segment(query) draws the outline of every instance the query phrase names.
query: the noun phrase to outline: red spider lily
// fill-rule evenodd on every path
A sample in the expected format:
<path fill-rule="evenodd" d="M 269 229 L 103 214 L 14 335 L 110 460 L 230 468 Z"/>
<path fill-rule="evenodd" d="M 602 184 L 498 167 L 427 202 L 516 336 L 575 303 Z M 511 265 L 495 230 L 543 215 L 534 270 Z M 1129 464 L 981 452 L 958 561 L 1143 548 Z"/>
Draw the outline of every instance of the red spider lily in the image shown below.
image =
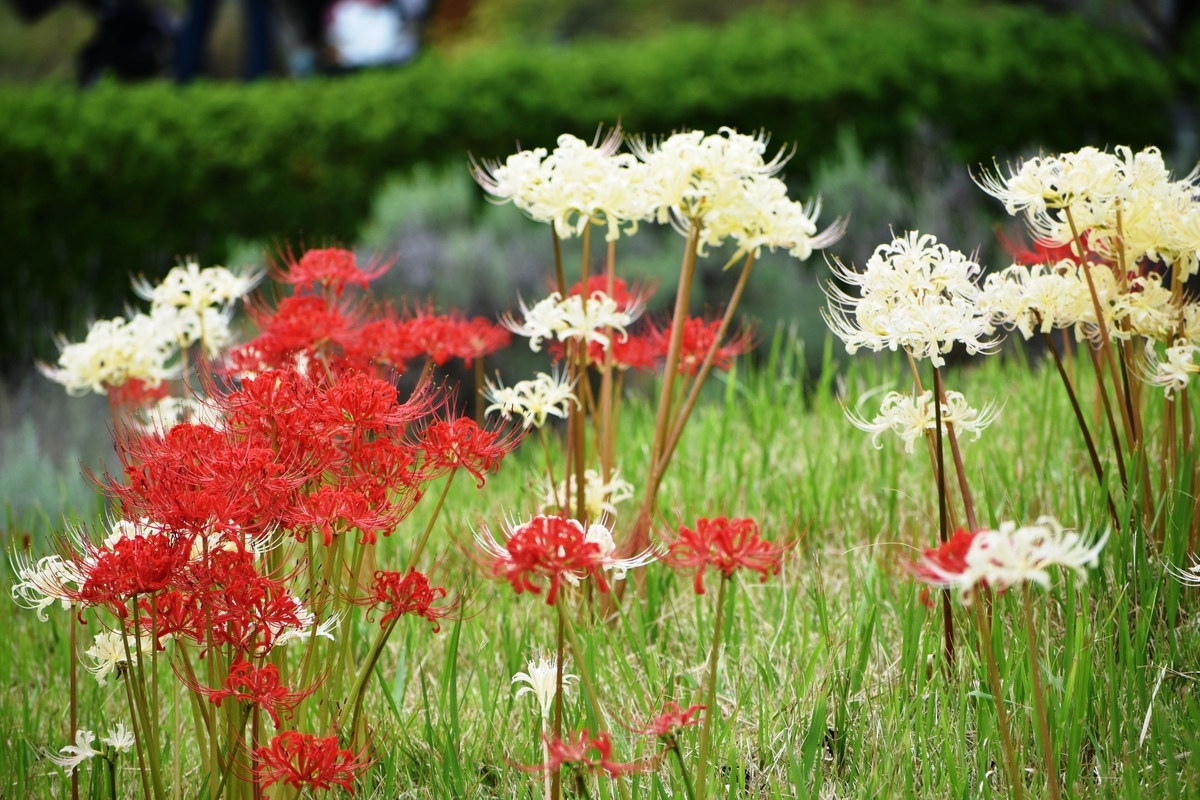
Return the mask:
<path fill-rule="evenodd" d="M 258 372 L 302 365 L 311 374 L 336 373 L 346 369 L 366 370 L 371 368 L 370 355 L 360 352 L 358 339 L 363 325 L 363 310 L 353 303 L 330 301 L 323 297 L 310 295 L 295 295 L 284 299 L 274 311 L 252 303 L 245 307 L 260 330 L 258 337 L 230 351 L 227 357 L 226 371 L 231 373 Z"/>
<path fill-rule="evenodd" d="M 760 538 L 758 524 L 752 519 L 744 518 L 731 520 L 723 516 L 711 520 L 704 518 L 698 519 L 695 530 L 681 525 L 676 540 L 670 542 L 666 559 L 671 566 L 681 569 L 696 569 L 695 590 L 697 594 L 704 594 L 703 576 L 706 569 L 711 566 L 728 578 L 740 567 L 761 573 L 763 583 L 772 574 L 778 574 L 781 568 L 782 549 Z"/>
<path fill-rule="evenodd" d="M 323 535 L 323 543 L 327 546 L 332 544 L 334 535 L 346 530 L 357 529 L 362 533 L 362 543 L 376 544 L 378 532 L 386 536 L 396 527 L 402 517 L 403 507 L 386 504 L 375 507 L 362 492 L 325 485 L 314 493 L 305 497 L 291 515 L 291 522 L 297 533 L 297 540 L 304 541 L 308 538 L 305 529 L 319 529 Z"/>
<path fill-rule="evenodd" d="M 949 579 L 965 572 L 967 568 L 966 557 L 975 538 L 976 534 L 959 527 L 949 539 L 938 547 L 925 550 L 920 559 L 911 566 L 912 573 L 918 580 L 940 586 L 947 585 Z"/>
<path fill-rule="evenodd" d="M 282 782 L 296 789 L 331 789 L 335 784 L 354 794 L 353 780 L 370 765 L 366 759 L 340 747 L 336 736 L 322 738 L 289 730 L 280 733 L 267 745 L 258 748 L 255 753 L 258 760 L 257 775 L 264 788 Z"/>
<path fill-rule="evenodd" d="M 612 743 L 608 732 L 600 732 L 593 738 L 586 729 L 564 739 L 547 739 L 549 750 L 549 761 L 541 768 L 556 771 L 567 765 L 583 770 L 604 772 L 611 777 L 617 777 L 640 769 L 640 764 L 616 762 L 612 760 Z"/>
<path fill-rule="evenodd" d="M 1016 264 L 1030 266 L 1041 264 L 1055 264 L 1067 258 L 1079 265 L 1080 260 L 1075 254 L 1071 243 L 1060 245 L 1051 245 L 1034 239 L 1031 250 L 1022 241 L 1011 236 L 1001 229 L 996 229 L 996 238 L 1001 247 L 1010 255 Z M 1095 254 L 1089 249 L 1087 254 L 1090 260 Z M 1086 243 L 1087 231 L 1081 233 Z"/>
<path fill-rule="evenodd" d="M 77 600 L 85 605 L 106 605 L 122 616 L 126 614 L 125 602 L 137 595 L 151 594 L 170 587 L 178 578 L 190 559 L 193 536 L 152 532 L 144 536 L 120 537 L 111 547 L 93 552 L 89 557 L 95 559 L 86 571 L 87 577 L 78 591 Z"/>
<path fill-rule="evenodd" d="M 649 291 L 643 291 L 636 287 L 631 290 L 624 279 L 614 277 L 612 292 L 608 291 L 608 278 L 606 274 L 590 275 L 587 284 L 587 296 L 601 292 L 611 297 L 622 310 L 633 305 L 641 306 L 653 293 L 653 288 Z M 583 287 L 582 282 L 577 282 L 568 290 L 568 295 L 579 295 L 583 293 Z"/>
<path fill-rule="evenodd" d="M 422 436 L 421 447 L 425 455 L 424 476 L 430 480 L 461 467 L 474 476 L 479 487 L 485 484 L 485 474 L 496 470 L 504 456 L 514 448 L 519 439 L 519 433 L 514 432 L 502 437 L 501 433 L 481 428 L 469 417 L 460 417 L 451 421 L 438 420 L 430 423 L 425 429 Z"/>
<path fill-rule="evenodd" d="M 703 705 L 693 705 L 682 711 L 676 702 L 671 701 L 664 704 L 662 713 L 649 721 L 646 725 L 636 730 L 641 733 L 656 736 L 663 739 L 673 737 L 680 731 L 688 727 L 694 726 L 700 723 L 699 713 L 707 708 Z"/>
<path fill-rule="evenodd" d="M 312 689 L 296 692 L 281 684 L 278 667 L 271 663 L 259 669 L 245 659 L 238 659 L 232 665 L 222 688 L 202 691 L 218 708 L 225 699 L 232 697 L 241 702 L 247 702 L 260 708 L 270 715 L 277 729 L 281 727 L 280 711 L 290 713 L 298 702 L 311 693 Z"/>
<path fill-rule="evenodd" d="M 170 429 L 164 436 L 130 434 L 118 440 L 117 446 L 129 484 L 122 484 L 107 475 L 105 488 L 115 498 L 128 518 L 149 518 L 162 528 L 204 534 L 218 528 L 257 536 L 283 524 L 301 486 L 311 477 L 311 466 L 304 468 L 282 461 L 266 443 L 250 442 L 230 431 L 218 431 L 205 425 L 181 424 Z"/>
<path fill-rule="evenodd" d="M 619 370 L 654 371 L 658 360 L 666 353 L 660 347 L 660 342 L 653 336 L 640 336 L 631 334 L 624 337 L 619 335 L 611 337 L 610 350 L 613 366 Z M 589 342 L 589 361 L 597 367 L 603 366 L 607 357 L 605 349 L 599 342 Z"/>
<path fill-rule="evenodd" d="M 197 643 L 204 642 L 207 626 L 206 613 L 201 595 L 191 591 L 170 590 L 158 592 L 151 597 L 140 600 L 139 607 L 142 617 L 141 626 L 142 630 L 151 631 L 156 638 L 159 646 L 168 637 L 185 638 Z"/>
<path fill-rule="evenodd" d="M 431 586 L 426 575 L 415 570 L 405 574 L 393 571 L 377 571 L 369 592 L 363 602 L 388 609 L 380 620 L 381 627 L 403 615 L 413 615 L 429 621 L 433 626 L 434 634 L 440 631 L 440 619 L 445 618 L 453 611 L 453 607 L 433 606 L 435 602 L 447 596 L 445 588 Z"/>
<path fill-rule="evenodd" d="M 298 291 L 314 291 L 318 286 L 332 290 L 337 296 L 341 295 L 347 285 L 355 285 L 365 290 L 369 283 L 382 275 L 392 266 L 391 262 L 376 263 L 363 270 L 357 268 L 353 251 L 337 248 L 307 250 L 298 261 L 289 253 L 283 270 L 276 269 L 274 277 L 281 282 L 295 285 Z"/>
<path fill-rule="evenodd" d="M 721 320 L 706 322 L 703 318 L 696 317 L 686 320 L 681 343 L 679 374 L 695 376 L 703 364 L 720 328 Z M 731 368 L 733 359 L 751 350 L 753 341 L 749 332 L 743 331 L 719 346 L 714 357 L 713 368 L 725 371 Z M 652 326 L 649 339 L 660 356 L 667 354 L 674 325 L 669 325 L 664 331 Z"/>
<path fill-rule="evenodd" d="M 528 592 L 538 594 L 542 589 L 534 579 L 543 578 L 549 581 L 546 603 L 554 606 L 562 581 L 574 582 L 588 575 L 594 576 L 602 593 L 610 590 L 603 574 L 604 556 L 598 543 L 586 541 L 584 529 L 577 521 L 557 516 L 539 516 L 514 529 L 504 545 L 481 539 L 481 543 L 492 557 L 491 568 L 493 576 L 507 579 L 517 593 Z"/>
<path fill-rule="evenodd" d="M 146 407 L 170 395 L 170 387 L 165 381 L 152 385 L 140 379 L 132 378 L 119 386 L 108 386 L 109 403 L 120 408 L 134 409 Z"/>
<path fill-rule="evenodd" d="M 476 317 L 470 320 L 461 320 L 458 325 L 455 355 L 463 360 L 465 366 L 470 367 L 476 358 L 483 358 L 509 346 L 513 336 L 508 329 L 483 317 Z"/>

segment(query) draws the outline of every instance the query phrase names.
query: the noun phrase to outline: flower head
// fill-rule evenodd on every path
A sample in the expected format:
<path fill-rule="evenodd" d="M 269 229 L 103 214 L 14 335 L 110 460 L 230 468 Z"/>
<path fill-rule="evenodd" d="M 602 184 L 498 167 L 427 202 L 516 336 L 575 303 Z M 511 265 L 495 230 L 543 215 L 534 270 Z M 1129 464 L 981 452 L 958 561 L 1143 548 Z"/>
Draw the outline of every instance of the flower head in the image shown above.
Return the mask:
<path fill-rule="evenodd" d="M 337 736 L 319 738 L 312 734 L 302 734 L 292 729 L 277 734 L 269 744 L 258 748 L 255 753 L 258 760 L 257 775 L 264 788 L 280 782 L 299 790 L 331 789 L 336 784 L 351 794 L 355 793 L 353 780 L 370 765 L 366 759 L 340 747 Z"/>
<path fill-rule="evenodd" d="M 107 736 L 101 738 L 100 742 L 110 747 L 116 753 L 130 752 L 135 745 L 136 741 L 132 731 L 127 728 L 123 723 L 117 723 L 110 730 Z"/>
<path fill-rule="evenodd" d="M 552 656 L 543 656 L 527 663 L 525 672 L 518 672 L 512 677 L 511 684 L 521 683 L 526 684 L 518 688 L 516 695 L 517 699 L 526 694 L 532 694 L 538 703 L 544 726 L 548 722 L 557 690 L 557 674 L 558 666 L 557 659 Z M 564 668 L 562 679 L 564 695 L 569 692 L 571 683 L 579 680 L 577 675 L 567 673 Z"/>
<path fill-rule="evenodd" d="M 319 287 L 331 290 L 339 297 L 347 286 L 354 285 L 365 289 L 371 281 L 379 277 L 391 267 L 391 262 L 378 263 L 361 270 L 357 267 L 354 252 L 339 248 L 309 249 L 297 260 L 289 254 L 285 264 L 276 277 L 283 282 L 296 286 L 299 291 L 315 291 Z"/>
<path fill-rule="evenodd" d="M 919 560 L 912 565 L 912 573 L 921 581 L 939 586 L 948 586 L 961 579 L 968 569 L 967 556 L 977 534 L 959 528 L 949 539 L 938 547 L 925 550 Z"/>
<path fill-rule="evenodd" d="M 485 409 L 487 414 L 498 410 L 505 419 L 515 415 L 521 416 L 524 429 L 543 427 L 550 415 L 565 420 L 572 402 L 578 406 L 579 402 L 573 393 L 574 381 L 568 381 L 556 372 L 552 374 L 538 373 L 534 379 L 519 382 L 510 387 L 486 382 L 485 397 L 493 403 Z"/>
<path fill-rule="evenodd" d="M 913 453 L 916 441 L 928 431 L 936 430 L 937 422 L 931 391 L 927 391 L 916 397 L 911 394 L 892 391 L 888 393 L 882 401 L 879 413 L 870 422 L 847 410 L 847 418 L 855 427 L 872 434 L 872 442 L 877 449 L 881 447 L 880 439 L 884 433 L 891 431 L 902 439 L 907 453 Z M 952 427 L 956 430 L 973 434 L 976 441 L 1000 412 L 992 402 L 978 410 L 971 408 L 962 394 L 954 391 L 946 391 L 946 402 L 941 404 L 941 421 L 944 434 Z"/>
<path fill-rule="evenodd" d="M 694 530 L 683 525 L 679 528 L 678 537 L 669 543 L 666 559 L 669 565 L 679 569 L 696 569 L 694 588 L 697 594 L 704 594 L 703 576 L 706 569 L 710 567 L 722 573 L 725 578 L 730 578 L 737 569 L 743 568 L 759 572 L 764 583 L 771 574 L 778 574 L 781 568 L 781 549 L 760 538 L 758 525 L 752 518 L 731 519 L 719 517 L 714 519 L 700 518 Z"/>
<path fill-rule="evenodd" d="M 425 476 L 429 479 L 461 467 L 475 477 L 478 485 L 482 487 L 485 482 L 485 475 L 498 469 L 500 462 L 515 445 L 519 437 L 514 435 L 504 436 L 497 432 L 480 427 L 469 417 L 460 417 L 451 421 L 437 420 L 428 424 L 422 435 L 421 448 L 425 456 Z"/>
<path fill-rule="evenodd" d="M 581 771 L 602 772 L 613 778 L 636 770 L 640 767 L 635 763 L 620 763 L 612 760 L 612 743 L 608 732 L 601 732 L 592 737 L 586 729 L 577 734 L 563 739 L 548 740 L 549 759 L 544 768 L 555 771 L 567 765 Z"/>
<path fill-rule="evenodd" d="M 101 751 L 96 750 L 91 746 L 95 739 L 95 735 L 92 731 L 80 730 L 76 734 L 75 744 L 64 746 L 60 751 L 60 755 L 50 755 L 49 760 L 63 768 L 74 771 L 81 763 L 98 755 L 102 755 Z"/>
<path fill-rule="evenodd" d="M 661 739 L 668 740 L 672 739 L 685 728 L 694 726 L 700 723 L 700 713 L 707 708 L 703 705 L 692 705 L 683 711 L 675 701 L 670 701 L 664 704 L 662 712 L 638 729 L 639 732 L 656 736 Z"/>
<path fill-rule="evenodd" d="M 444 588 L 431 586 L 427 577 L 422 573 L 414 570 L 404 574 L 393 571 L 377 571 L 367 597 L 368 602 L 387 609 L 380 620 L 381 627 L 403 615 L 412 615 L 429 621 L 433 626 L 434 634 L 440 630 L 439 620 L 447 616 L 453 608 L 433 605 L 439 600 L 448 596 Z"/>
<path fill-rule="evenodd" d="M 956 342 L 964 344 L 969 353 L 992 351 L 997 344 L 988 337 L 992 331 L 988 316 L 978 306 L 980 291 L 976 281 L 982 268 L 960 252 L 950 250 L 931 235 L 911 232 L 877 248 L 861 273 L 836 262 L 833 271 L 838 280 L 859 288 L 860 296 L 855 298 L 833 284 L 826 289 L 830 307 L 821 311 L 832 331 L 843 340 L 849 354 L 863 347 L 874 351 L 903 349 L 918 358 L 929 358 L 935 367 L 944 365 L 944 356 Z"/>
<path fill-rule="evenodd" d="M 604 481 L 598 471 L 588 468 L 584 474 L 584 504 L 588 518 L 597 520 L 617 514 L 617 504 L 633 498 L 633 486 L 621 478 L 619 469 L 614 471 L 609 481 Z M 547 484 L 543 488 L 542 509 L 566 512 L 574 507 L 577 494 L 577 483 L 575 474 L 571 474 L 556 486 Z"/>
<path fill-rule="evenodd" d="M 281 683 L 278 667 L 274 664 L 267 664 L 260 668 L 245 660 L 239 659 L 232 664 L 224 684 L 220 689 L 205 691 L 211 702 L 218 706 L 228 697 L 256 706 L 269 714 L 277 729 L 281 727 L 280 711 L 289 715 L 298 702 L 313 691 L 293 691 Z"/>

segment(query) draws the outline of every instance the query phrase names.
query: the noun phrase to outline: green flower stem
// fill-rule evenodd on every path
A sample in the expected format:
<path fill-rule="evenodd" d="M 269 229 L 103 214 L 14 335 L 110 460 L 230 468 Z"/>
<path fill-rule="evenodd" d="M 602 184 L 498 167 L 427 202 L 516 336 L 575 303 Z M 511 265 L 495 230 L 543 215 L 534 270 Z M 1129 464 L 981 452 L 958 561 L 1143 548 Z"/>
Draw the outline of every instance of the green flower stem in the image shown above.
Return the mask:
<path fill-rule="evenodd" d="M 1027 582 L 1022 587 L 1025 626 L 1027 635 L 1036 714 L 1042 743 L 1043 755 L 1051 800 L 1060 800 L 1060 791 L 1058 783 L 1058 760 L 1054 750 L 1048 723 L 1046 706 L 1040 672 L 1040 661 L 1038 653 L 1038 642 L 1033 618 L 1032 595 Z"/>
<path fill-rule="evenodd" d="M 401 617 L 396 617 L 389 621 L 386 626 L 382 626 L 380 632 L 370 650 L 363 668 L 360 672 L 349 694 L 348 699 L 353 709 L 351 720 L 350 733 L 352 741 L 356 736 L 367 682 L 385 646 L 387 641 Z"/>
<path fill-rule="evenodd" d="M 686 765 L 678 745 L 677 739 L 672 735 L 668 742 L 668 749 L 674 756 L 678 764 L 686 795 L 689 800 L 695 800 L 695 794 Z"/>
<path fill-rule="evenodd" d="M 1015 800 L 1023 800 L 1023 781 L 1018 766 L 1014 747 L 1011 737 L 1007 712 L 998 667 L 993 649 L 988 613 L 981 603 L 975 602 L 973 606 L 981 639 L 981 649 L 985 657 L 989 686 L 996 707 L 998 727 L 1002 748 L 1002 755 L 1011 793 Z"/>
<path fill-rule="evenodd" d="M 443 489 L 438 498 L 436 505 L 419 541 L 408 560 L 406 572 L 414 571 L 428 541 L 458 470 L 457 467 L 450 472 Z"/>
<path fill-rule="evenodd" d="M 77 651 L 78 610 L 72 602 L 71 608 L 70 641 L 69 703 L 70 735 L 73 739 L 78 728 Z M 71 776 L 71 794 L 72 800 L 79 800 L 79 786 L 78 769 L 73 769 Z"/>
<path fill-rule="evenodd" d="M 717 673 L 721 637 L 724 619 L 724 608 L 728 585 L 733 577 L 722 575 L 717 597 L 717 609 L 708 666 L 707 683 L 705 691 L 706 701 L 706 708 L 701 728 L 698 759 L 698 779 L 694 796 L 695 800 L 705 800 L 707 793 L 708 762 L 711 743 L 712 723 L 715 712 Z"/>

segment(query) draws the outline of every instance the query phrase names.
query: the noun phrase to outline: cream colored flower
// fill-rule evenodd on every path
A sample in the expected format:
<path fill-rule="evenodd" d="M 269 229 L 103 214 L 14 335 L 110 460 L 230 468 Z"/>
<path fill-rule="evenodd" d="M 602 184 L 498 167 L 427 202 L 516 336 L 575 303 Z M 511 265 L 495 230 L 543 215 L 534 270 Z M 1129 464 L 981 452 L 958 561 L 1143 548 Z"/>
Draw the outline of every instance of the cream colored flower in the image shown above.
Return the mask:
<path fill-rule="evenodd" d="M 90 390 L 103 395 L 110 388 L 120 387 L 132 379 L 140 380 L 153 387 L 176 375 L 176 371 L 167 367 L 167 363 L 177 350 L 174 339 L 149 316 L 140 313 L 130 320 L 119 317 L 93 323 L 85 340 L 77 343 L 59 342 L 61 352 L 56 367 L 39 363 L 39 370 L 48 378 L 63 385 L 69 394 L 80 395 Z"/>
<path fill-rule="evenodd" d="M 36 610 L 38 617 L 42 622 L 47 620 L 46 609 L 56 601 L 60 602 L 64 609 L 69 608 L 72 602 L 72 594 L 82 586 L 85 578 L 78 566 L 56 555 L 46 556 L 34 562 L 25 555 L 17 552 L 13 557 L 13 569 L 17 579 L 10 591 L 12 597 L 19 607 Z"/>
<path fill-rule="evenodd" d="M 116 753 L 121 753 L 130 751 L 134 747 L 136 742 L 133 733 L 122 723 L 118 723 L 111 728 L 107 736 L 100 739 L 100 742 L 110 747 Z"/>
<path fill-rule="evenodd" d="M 1051 582 L 1049 571 L 1053 566 L 1074 571 L 1081 581 L 1087 580 L 1087 570 L 1097 566 L 1099 553 L 1107 542 L 1107 534 L 1093 540 L 1065 528 L 1053 517 L 1042 516 L 1033 525 L 1019 526 L 1014 522 L 1005 522 L 996 530 L 984 530 L 975 535 L 965 557 L 966 569 L 961 573 L 947 573 L 942 576 L 948 584 L 968 591 L 981 582 L 1000 591 L 1029 581 L 1048 589 Z"/>
<path fill-rule="evenodd" d="M 1159 359 L 1151 342 L 1147 342 L 1146 349 L 1147 373 L 1144 380 L 1151 385 L 1162 387 L 1168 397 L 1187 388 L 1189 384 L 1191 375 L 1200 374 L 1200 365 L 1196 361 L 1196 354 L 1200 352 L 1200 347 L 1185 340 L 1180 340 L 1173 346 L 1166 348 L 1165 359 Z"/>
<path fill-rule="evenodd" d="M 92 646 L 85 651 L 84 655 L 91 659 L 92 663 L 84 665 L 96 678 L 100 685 L 107 685 L 107 676 L 127 662 L 125 644 L 120 632 L 107 631 L 96 635 Z M 141 653 L 149 652 L 154 643 L 148 637 L 143 636 L 139 644 L 131 638 L 128 645 L 129 656 L 136 660 L 140 658 Z"/>
<path fill-rule="evenodd" d="M 560 302 L 559 313 L 561 327 L 555 332 L 559 340 L 577 339 L 587 344 L 598 342 L 606 351 L 610 346 L 611 342 L 605 331 L 611 330 L 619 333 L 624 341 L 626 329 L 640 315 L 641 307 L 636 304 L 620 308 L 615 300 L 599 290 L 590 294 L 586 299 L 579 295 L 573 295 Z"/>
<path fill-rule="evenodd" d="M 604 517 L 617 515 L 617 504 L 633 498 L 633 486 L 621 478 L 619 470 L 615 470 L 609 481 L 605 482 L 598 471 L 591 469 L 586 469 L 584 475 L 585 510 L 590 518 L 598 520 Z M 567 480 L 559 482 L 557 486 L 545 485 L 543 489 L 542 511 L 562 511 L 574 508 L 577 486 L 576 477 L 573 473 Z"/>
<path fill-rule="evenodd" d="M 85 761 L 102 754 L 93 748 L 91 743 L 95 741 L 95 736 L 93 732 L 85 730 L 79 730 L 76 734 L 75 744 L 62 747 L 58 755 L 48 754 L 49 760 L 69 771 L 73 770 Z"/>
<path fill-rule="evenodd" d="M 849 422 L 859 429 L 872 434 L 872 443 L 877 449 L 882 447 L 881 440 L 883 434 L 890 431 L 900 437 L 907 453 L 914 453 L 916 441 L 937 426 L 931 391 L 927 391 L 915 398 L 911 395 L 893 391 L 885 395 L 878 414 L 870 422 L 852 412 L 846 411 Z M 945 435 L 952 426 L 957 431 L 973 434 L 973 439 L 977 440 L 985 429 L 995 420 L 999 412 L 995 405 L 990 403 L 980 410 L 971 408 L 962 394 L 954 391 L 946 391 L 947 402 L 942 404 L 942 427 Z"/>
<path fill-rule="evenodd" d="M 858 287 L 860 296 L 855 298 L 832 283 L 825 288 L 830 305 L 821 312 L 832 331 L 843 340 L 849 354 L 863 347 L 875 351 L 904 349 L 917 358 L 929 358 L 935 367 L 944 365 L 944 356 L 956 342 L 963 343 L 969 353 L 988 352 L 996 347 L 988 314 L 977 305 L 981 293 L 976 281 L 981 269 L 977 263 L 937 242 L 934 236 L 911 232 L 877 248 L 861 273 L 850 269 L 837 260 L 832 270 L 839 280 Z"/>
<path fill-rule="evenodd" d="M 537 701 L 544 727 L 548 724 L 557 691 L 557 659 L 552 656 L 543 656 L 537 659 L 529 661 L 526 666 L 526 671 L 516 673 L 511 680 L 511 684 L 521 683 L 526 684 L 518 688 L 516 695 L 518 699 L 527 694 L 532 694 Z M 562 681 L 564 696 L 569 693 L 571 684 L 579 680 L 579 676 L 565 672 L 565 666 Z"/>
<path fill-rule="evenodd" d="M 516 414 L 522 417 L 524 428 L 542 428 L 549 416 L 566 419 L 570 404 L 580 405 L 573 393 L 574 382 L 568 381 L 556 372 L 555 374 L 539 373 L 533 380 L 521 381 L 511 387 L 505 387 L 501 384 L 486 383 L 485 396 L 492 403 L 484 412 L 488 414 L 498 410 L 506 419 Z"/>

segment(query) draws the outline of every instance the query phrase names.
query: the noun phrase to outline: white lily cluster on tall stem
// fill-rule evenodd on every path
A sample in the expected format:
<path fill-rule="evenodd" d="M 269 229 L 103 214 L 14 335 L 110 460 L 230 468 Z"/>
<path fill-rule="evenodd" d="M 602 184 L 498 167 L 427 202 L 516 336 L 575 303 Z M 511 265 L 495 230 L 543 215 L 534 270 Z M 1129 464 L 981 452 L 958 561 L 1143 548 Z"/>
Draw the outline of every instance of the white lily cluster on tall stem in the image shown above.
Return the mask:
<path fill-rule="evenodd" d="M 925 391 L 915 398 L 911 393 L 891 391 L 885 395 L 878 414 L 870 421 L 852 412 L 847 411 L 848 420 L 857 428 L 872 435 L 872 443 L 877 449 L 882 447 L 881 440 L 883 434 L 890 431 L 902 439 L 907 453 L 913 454 L 917 440 L 926 436 L 937 425 L 932 391 Z M 1000 411 L 994 403 L 989 403 L 981 409 L 971 408 L 962 392 L 948 390 L 941 409 L 941 420 L 943 435 L 947 435 L 951 427 L 960 431 L 972 434 L 974 440 L 978 440 L 984 430 L 994 422 Z"/>
<path fill-rule="evenodd" d="M 165 381 L 177 378 L 187 367 L 186 358 L 179 357 L 195 344 L 199 344 L 207 356 L 212 357 L 232 342 L 231 322 L 235 304 L 249 293 L 263 277 L 257 269 L 233 270 L 220 266 L 201 269 L 197 263 L 191 261 L 172 269 L 159 285 L 152 285 L 143 278 L 134 282 L 135 291 L 152 304 L 149 312 L 93 322 L 84 341 L 73 343 L 60 341 L 60 356 L 55 366 L 40 364 L 39 369 L 50 379 L 61 384 L 74 396 L 91 391 L 103 395 L 136 379 L 153 388 Z"/>

